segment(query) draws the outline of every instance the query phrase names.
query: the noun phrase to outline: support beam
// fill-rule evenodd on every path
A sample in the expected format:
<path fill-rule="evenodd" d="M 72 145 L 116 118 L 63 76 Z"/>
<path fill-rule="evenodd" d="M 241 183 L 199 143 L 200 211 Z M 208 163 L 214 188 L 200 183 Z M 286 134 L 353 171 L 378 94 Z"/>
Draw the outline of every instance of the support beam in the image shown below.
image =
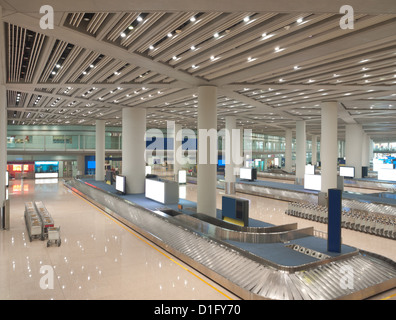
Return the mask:
<path fill-rule="evenodd" d="M 122 129 L 122 173 L 126 178 L 126 189 L 128 194 L 139 194 L 145 192 L 145 160 L 146 144 L 145 140 L 146 126 L 146 110 L 139 108 L 123 108 L 122 113 L 123 118 Z"/>
<path fill-rule="evenodd" d="M 292 172 L 292 131 L 291 129 L 287 129 L 285 133 L 285 171 L 290 172 L 288 173 Z"/>
<path fill-rule="evenodd" d="M 361 124 L 350 124 L 346 126 L 346 141 L 345 145 L 346 153 L 346 165 L 355 167 L 355 178 L 361 178 L 362 164 L 362 134 L 363 132 Z"/>
<path fill-rule="evenodd" d="M 95 174 L 95 180 L 98 181 L 104 181 L 105 175 L 105 124 L 105 120 L 96 120 L 96 132 L 95 139 L 96 137 L 95 154 L 96 167 Z"/>
<path fill-rule="evenodd" d="M 302 120 L 296 122 L 296 183 L 299 184 L 303 184 L 304 174 L 305 174 L 306 156 L 306 122 Z"/>
<path fill-rule="evenodd" d="M 338 102 L 326 102 L 322 104 L 321 111 L 322 118 L 321 119 L 321 192 L 327 193 L 329 189 L 337 188 L 337 160 L 338 154 L 337 131 L 337 118 Z"/>
<path fill-rule="evenodd" d="M 198 190 L 197 201 L 197 212 L 209 215 L 209 216 L 216 217 L 216 196 L 217 174 L 217 112 L 216 108 L 217 96 L 217 88 L 210 86 L 198 87 L 198 161 L 197 186 Z M 211 133 L 216 132 L 216 137 L 215 142 L 211 141 L 211 139 L 206 136 Z M 216 155 L 213 155 L 213 148 L 211 148 L 211 143 L 216 143 L 215 144 Z"/>

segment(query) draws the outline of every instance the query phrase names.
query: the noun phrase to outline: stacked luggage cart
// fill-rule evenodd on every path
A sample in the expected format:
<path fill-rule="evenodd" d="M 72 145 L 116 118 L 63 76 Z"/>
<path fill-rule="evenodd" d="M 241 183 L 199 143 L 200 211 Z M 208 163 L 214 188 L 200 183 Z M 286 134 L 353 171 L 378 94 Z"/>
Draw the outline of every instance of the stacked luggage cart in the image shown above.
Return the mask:
<path fill-rule="evenodd" d="M 375 212 L 364 210 L 364 208 L 348 208 L 344 207 L 342 211 L 342 219 L 341 226 L 348 229 L 368 233 L 393 239 L 396 239 L 396 215 Z M 328 223 L 328 212 L 327 207 L 314 204 L 290 202 L 286 214 L 323 223 Z"/>
<path fill-rule="evenodd" d="M 55 227 L 53 219 L 48 211 L 44 205 L 40 200 L 36 202 L 29 202 L 25 203 L 25 221 L 29 236 L 30 242 L 34 239 L 47 240 L 47 247 L 54 243 L 59 247 L 61 243 L 60 232 L 60 227 Z"/>

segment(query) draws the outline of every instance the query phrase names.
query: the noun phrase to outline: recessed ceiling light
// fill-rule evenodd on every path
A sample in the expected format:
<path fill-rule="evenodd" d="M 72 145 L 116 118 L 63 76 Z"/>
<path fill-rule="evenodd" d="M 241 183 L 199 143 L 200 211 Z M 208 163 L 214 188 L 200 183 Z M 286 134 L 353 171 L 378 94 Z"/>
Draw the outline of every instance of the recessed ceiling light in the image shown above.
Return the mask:
<path fill-rule="evenodd" d="M 303 18 L 299 18 L 297 21 L 297 23 L 302 23 L 303 22 Z"/>
<path fill-rule="evenodd" d="M 191 46 L 190 48 L 191 50 L 195 50 L 197 48 L 195 46 Z"/>
<path fill-rule="evenodd" d="M 296 65 L 295 67 L 294 65 L 294 70 L 298 70 L 302 67 L 300 67 Z"/>
<path fill-rule="evenodd" d="M 195 22 L 196 20 L 196 18 L 194 16 L 190 18 L 191 23 L 192 22 Z"/>
<path fill-rule="evenodd" d="M 215 38 L 218 38 L 219 37 L 219 33 L 216 32 L 214 35 Z"/>
<path fill-rule="evenodd" d="M 172 33 L 170 31 L 167 35 L 169 38 L 172 37 Z"/>
<path fill-rule="evenodd" d="M 143 18 L 140 16 L 138 16 L 137 21 L 139 22 L 143 21 Z"/>
<path fill-rule="evenodd" d="M 152 45 L 150 45 L 149 48 L 150 50 L 154 50 L 154 46 Z"/>
<path fill-rule="evenodd" d="M 244 22 L 248 22 L 250 19 L 250 17 L 248 16 L 244 18 Z"/>
<path fill-rule="evenodd" d="M 126 35 L 123 31 L 120 35 L 122 37 L 126 37 Z"/>
<path fill-rule="evenodd" d="M 364 60 L 360 60 L 359 63 L 364 63 L 370 61 L 370 59 L 362 59 Z"/>
<path fill-rule="evenodd" d="M 173 56 L 172 58 L 173 60 L 177 60 L 177 56 Z"/>

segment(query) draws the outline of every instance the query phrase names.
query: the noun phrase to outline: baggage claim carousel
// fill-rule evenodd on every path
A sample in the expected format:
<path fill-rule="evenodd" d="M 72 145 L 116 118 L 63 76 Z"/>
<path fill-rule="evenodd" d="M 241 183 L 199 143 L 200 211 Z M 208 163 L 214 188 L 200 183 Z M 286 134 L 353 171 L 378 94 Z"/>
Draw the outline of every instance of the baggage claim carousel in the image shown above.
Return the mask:
<path fill-rule="evenodd" d="M 254 227 L 243 227 L 231 224 L 209 216 L 192 211 L 180 210 L 178 205 L 164 205 L 146 198 L 142 195 L 117 195 L 114 188 L 102 182 L 97 183 L 80 179 L 74 179 L 64 182 L 65 186 L 97 206 L 129 227 L 243 299 L 305 300 L 364 299 L 396 287 L 396 262 L 379 255 L 343 245 L 340 253 L 327 252 L 327 240 L 314 236 L 313 228 L 298 229 L 297 224 L 291 224 L 275 226 L 263 223 Z M 194 202 L 187 205 L 193 206 Z"/>

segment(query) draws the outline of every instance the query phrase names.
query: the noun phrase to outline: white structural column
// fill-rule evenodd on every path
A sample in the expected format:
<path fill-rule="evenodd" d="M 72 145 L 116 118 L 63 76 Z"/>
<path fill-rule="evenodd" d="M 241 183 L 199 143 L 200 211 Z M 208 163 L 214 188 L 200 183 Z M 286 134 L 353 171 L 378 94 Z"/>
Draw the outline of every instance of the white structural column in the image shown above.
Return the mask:
<path fill-rule="evenodd" d="M 288 173 L 292 172 L 292 129 L 286 129 L 285 136 L 285 171 L 290 172 Z"/>
<path fill-rule="evenodd" d="M 95 157 L 96 165 L 95 176 L 95 180 L 98 181 L 103 181 L 105 177 L 105 124 L 105 120 L 96 120 L 96 136 Z"/>
<path fill-rule="evenodd" d="M 337 168 L 338 146 L 337 114 L 338 106 L 338 102 L 323 102 L 321 108 L 321 172 L 321 192 L 327 193 L 330 188 L 337 188 Z"/>
<path fill-rule="evenodd" d="M 369 139 L 369 163 L 373 160 L 373 156 L 374 156 L 373 152 L 374 148 L 374 141 L 371 139 Z"/>
<path fill-rule="evenodd" d="M 207 137 L 212 133 L 217 132 L 217 112 L 216 108 L 217 96 L 217 88 L 213 86 L 202 86 L 198 88 L 198 145 L 197 190 L 197 212 L 216 217 L 216 196 L 217 174 L 217 133 L 216 136 L 215 142 Z M 214 149 L 213 143 L 215 143 L 215 147 Z"/>
<path fill-rule="evenodd" d="M 142 108 L 122 108 L 122 173 L 126 178 L 126 191 L 130 194 L 139 194 L 145 192 L 145 161 L 146 143 L 145 139 L 146 127 L 146 110 Z"/>
<path fill-rule="evenodd" d="M 370 138 L 365 132 L 362 137 L 363 138 L 362 145 L 362 166 L 366 166 L 367 168 L 370 164 Z"/>
<path fill-rule="evenodd" d="M 182 158 L 183 154 L 182 147 L 182 141 L 183 137 L 182 132 L 182 126 L 179 124 L 175 123 L 173 127 L 172 138 L 173 136 L 173 161 L 174 175 L 177 181 L 178 176 L 178 172 L 181 168 L 181 164 L 180 162 Z"/>
<path fill-rule="evenodd" d="M 317 161 L 317 135 L 312 135 L 311 142 L 312 140 L 312 156 L 311 161 L 312 165 L 316 165 Z"/>
<path fill-rule="evenodd" d="M 77 175 L 84 175 L 85 171 L 85 162 L 84 155 L 78 155 L 77 158 Z"/>
<path fill-rule="evenodd" d="M 238 131 L 239 129 L 240 138 L 240 142 L 239 140 L 240 146 L 239 155 L 241 159 L 241 161 L 239 165 L 237 165 L 238 168 L 244 167 L 245 163 L 244 148 L 244 131 L 243 127 L 237 127 Z M 238 176 L 239 174 L 239 169 L 238 170 Z"/>
<path fill-rule="evenodd" d="M 5 183 L 6 183 L 5 179 L 7 162 L 7 113 L 6 109 L 7 107 L 6 92 L 6 88 L 4 85 L 0 85 L 0 210 L 2 210 L 4 203 L 6 199 L 6 190 Z"/>
<path fill-rule="evenodd" d="M 6 193 L 5 180 L 7 160 L 7 100 L 5 82 L 6 84 L 5 55 L 5 47 L 3 44 L 0 48 L 0 210 L 3 210 L 4 203 L 6 199 Z M 0 42 L 4 44 L 4 25 L 2 20 L 3 14 L 2 16 L 3 11 L 0 5 Z"/>
<path fill-rule="evenodd" d="M 306 161 L 306 122 L 303 120 L 300 120 L 296 121 L 296 182 L 301 185 L 304 177 Z"/>
<path fill-rule="evenodd" d="M 236 179 L 235 170 L 238 166 L 238 163 L 234 163 L 238 160 L 235 153 L 238 147 L 236 144 L 237 141 L 233 141 L 233 136 L 235 135 L 236 125 L 236 116 L 226 116 L 225 121 L 226 119 L 225 146 L 225 158 L 226 162 L 225 169 L 225 182 L 235 183 Z"/>
<path fill-rule="evenodd" d="M 360 124 L 347 124 L 346 127 L 346 138 L 345 147 L 346 161 L 346 165 L 355 167 L 355 178 L 361 178 L 362 164 L 362 135 L 363 131 Z"/>

